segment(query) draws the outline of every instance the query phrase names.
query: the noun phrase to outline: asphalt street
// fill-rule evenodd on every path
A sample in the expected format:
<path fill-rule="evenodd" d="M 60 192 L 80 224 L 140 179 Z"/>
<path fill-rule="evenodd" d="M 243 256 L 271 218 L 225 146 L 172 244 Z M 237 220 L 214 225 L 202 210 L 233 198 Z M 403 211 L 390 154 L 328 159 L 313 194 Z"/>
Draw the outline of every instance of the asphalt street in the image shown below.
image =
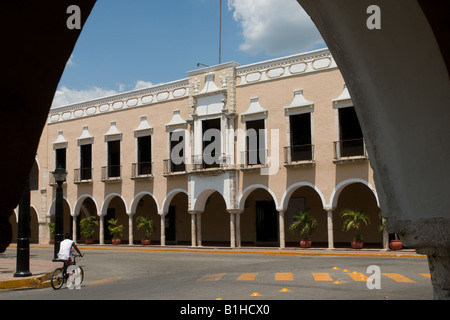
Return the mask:
<path fill-rule="evenodd" d="M 48 288 L 25 290 L 0 290 L 0 300 L 161 300 L 184 301 L 212 301 L 217 299 L 249 301 L 288 300 L 429 300 L 433 299 L 431 282 L 426 258 L 418 257 L 312 256 L 264 254 L 151 251 L 129 250 L 91 250 L 84 250 L 85 255 L 80 262 L 85 271 L 85 279 L 80 290 L 70 290 L 64 287 L 58 291 Z M 53 249 L 32 249 L 33 259 L 52 259 Z M 14 256 L 14 250 L 9 250 L 4 254 Z"/>

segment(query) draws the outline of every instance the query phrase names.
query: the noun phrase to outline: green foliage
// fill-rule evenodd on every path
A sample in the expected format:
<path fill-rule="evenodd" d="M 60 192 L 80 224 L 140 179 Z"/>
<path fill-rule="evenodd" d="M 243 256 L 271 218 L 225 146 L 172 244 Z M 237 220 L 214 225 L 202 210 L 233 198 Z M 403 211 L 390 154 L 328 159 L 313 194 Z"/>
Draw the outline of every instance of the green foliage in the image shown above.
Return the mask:
<path fill-rule="evenodd" d="M 362 222 L 363 223 L 367 226 L 370 222 L 369 218 L 365 212 L 360 210 L 352 210 L 346 209 L 341 212 L 341 217 L 345 219 L 343 225 L 343 231 L 348 231 L 352 229 L 356 230 L 355 231 L 355 240 L 361 240 L 361 242 L 363 238 L 362 236 L 359 232 Z"/>
<path fill-rule="evenodd" d="M 98 222 L 95 216 L 92 216 L 84 218 L 80 221 L 80 225 L 81 233 L 86 239 L 92 238 L 95 232 L 94 225 L 98 225 Z"/>
<path fill-rule="evenodd" d="M 55 222 L 51 222 L 47 223 L 47 224 L 49 228 L 50 234 L 53 235 L 55 234 Z"/>
<path fill-rule="evenodd" d="M 153 220 L 150 219 L 142 216 L 138 216 L 136 219 L 137 224 L 137 228 L 138 230 L 143 229 L 144 237 L 146 239 L 148 239 L 154 231 Z"/>
<path fill-rule="evenodd" d="M 309 215 L 309 209 L 305 209 L 294 215 L 294 221 L 289 227 L 290 231 L 294 233 L 295 233 L 297 230 L 302 237 L 303 235 L 303 239 L 307 239 L 315 230 L 317 226 L 317 220 L 313 217 Z"/>
<path fill-rule="evenodd" d="M 123 234 L 123 225 L 118 225 L 118 219 L 111 219 L 107 221 L 108 223 L 108 229 L 111 234 L 113 238 L 121 238 Z"/>

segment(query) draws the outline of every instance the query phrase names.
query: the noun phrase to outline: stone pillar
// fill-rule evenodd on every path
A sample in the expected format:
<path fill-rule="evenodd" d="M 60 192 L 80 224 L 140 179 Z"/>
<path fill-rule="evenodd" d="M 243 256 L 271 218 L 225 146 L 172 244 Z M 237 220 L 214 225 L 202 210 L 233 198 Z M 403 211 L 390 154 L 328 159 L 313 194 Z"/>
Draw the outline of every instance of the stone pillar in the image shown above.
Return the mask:
<path fill-rule="evenodd" d="M 73 216 L 72 223 L 72 239 L 76 244 L 78 240 L 77 237 L 77 224 L 78 216 Z"/>
<path fill-rule="evenodd" d="M 191 211 L 190 210 L 191 220 L 191 245 L 192 247 L 196 247 L 197 243 L 196 236 L 197 231 L 196 230 L 196 216 L 195 212 Z"/>
<path fill-rule="evenodd" d="M 165 246 L 165 214 L 162 214 L 160 217 L 160 226 L 161 230 L 160 235 L 160 244 L 161 246 Z"/>
<path fill-rule="evenodd" d="M 133 214 L 129 214 L 129 245 L 133 245 L 134 240 L 133 229 Z"/>
<path fill-rule="evenodd" d="M 327 222 L 328 240 L 328 249 L 334 249 L 334 243 L 333 224 L 333 213 L 331 209 L 328 209 L 327 212 Z"/>
<path fill-rule="evenodd" d="M 99 243 L 100 245 L 104 245 L 104 217 L 103 215 L 99 215 Z"/>
<path fill-rule="evenodd" d="M 235 216 L 236 234 L 236 245 L 237 247 L 241 247 L 241 238 L 240 223 L 240 219 L 241 213 L 239 212 L 237 212 Z"/>
<path fill-rule="evenodd" d="M 280 210 L 278 211 L 279 215 L 279 233 L 280 249 L 284 249 L 285 247 L 285 212 L 284 210 Z"/>
<path fill-rule="evenodd" d="M 234 211 L 229 211 L 230 217 L 230 246 L 231 248 L 235 248 L 236 246 L 236 238 L 235 221 L 235 215 Z"/>
<path fill-rule="evenodd" d="M 197 212 L 196 215 L 196 232 L 197 242 L 197 246 L 200 247 L 202 246 L 201 227 L 201 212 Z"/>

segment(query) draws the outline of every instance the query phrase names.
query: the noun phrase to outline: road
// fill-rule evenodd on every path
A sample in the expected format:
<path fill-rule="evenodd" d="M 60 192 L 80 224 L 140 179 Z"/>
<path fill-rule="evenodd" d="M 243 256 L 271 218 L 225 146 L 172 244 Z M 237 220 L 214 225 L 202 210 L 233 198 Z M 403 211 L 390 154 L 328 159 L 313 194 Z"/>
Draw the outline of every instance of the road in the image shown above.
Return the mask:
<path fill-rule="evenodd" d="M 166 252 L 123 250 L 84 250 L 85 255 L 80 262 L 85 271 L 85 279 L 81 290 L 70 290 L 66 288 L 55 292 L 52 288 L 0 291 L 0 300 L 111 300 L 206 300 L 211 301 L 216 299 L 261 301 L 278 300 L 428 300 L 433 298 L 427 260 L 423 258 L 305 256 L 291 255 L 247 254 L 189 252 Z M 51 259 L 53 253 L 52 249 L 32 249 L 32 259 Z M 367 270 L 369 266 L 377 266 L 379 273 Z M 369 276 L 370 283 L 376 288 L 369 289 L 367 280 Z"/>

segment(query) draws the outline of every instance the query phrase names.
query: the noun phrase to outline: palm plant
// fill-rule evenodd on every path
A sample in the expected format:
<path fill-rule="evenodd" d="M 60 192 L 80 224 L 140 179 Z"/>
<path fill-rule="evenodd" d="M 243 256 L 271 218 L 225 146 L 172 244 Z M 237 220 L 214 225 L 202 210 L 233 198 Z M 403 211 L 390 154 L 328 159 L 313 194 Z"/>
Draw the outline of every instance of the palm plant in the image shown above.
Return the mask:
<path fill-rule="evenodd" d="M 369 218 L 365 212 L 360 210 L 355 210 L 345 209 L 345 210 L 341 212 L 341 217 L 345 219 L 343 225 L 343 231 L 348 231 L 352 229 L 356 230 L 355 231 L 355 235 L 354 240 L 357 240 L 362 241 L 363 239 L 362 235 L 359 232 L 362 222 L 363 223 L 367 226 L 370 222 Z"/>
<path fill-rule="evenodd" d="M 142 228 L 143 229 L 144 239 L 146 239 L 150 238 L 150 237 L 153 232 L 154 228 L 153 224 L 153 220 L 147 218 L 142 216 L 138 216 L 136 219 L 137 224 L 137 228 L 138 230 Z"/>
<path fill-rule="evenodd" d="M 289 227 L 290 231 L 294 233 L 298 231 L 303 238 L 301 239 L 308 239 L 310 235 L 314 232 L 317 226 L 317 220 L 313 217 L 309 215 L 309 209 L 306 209 L 302 210 L 293 216 L 294 220 L 294 221 Z"/>

